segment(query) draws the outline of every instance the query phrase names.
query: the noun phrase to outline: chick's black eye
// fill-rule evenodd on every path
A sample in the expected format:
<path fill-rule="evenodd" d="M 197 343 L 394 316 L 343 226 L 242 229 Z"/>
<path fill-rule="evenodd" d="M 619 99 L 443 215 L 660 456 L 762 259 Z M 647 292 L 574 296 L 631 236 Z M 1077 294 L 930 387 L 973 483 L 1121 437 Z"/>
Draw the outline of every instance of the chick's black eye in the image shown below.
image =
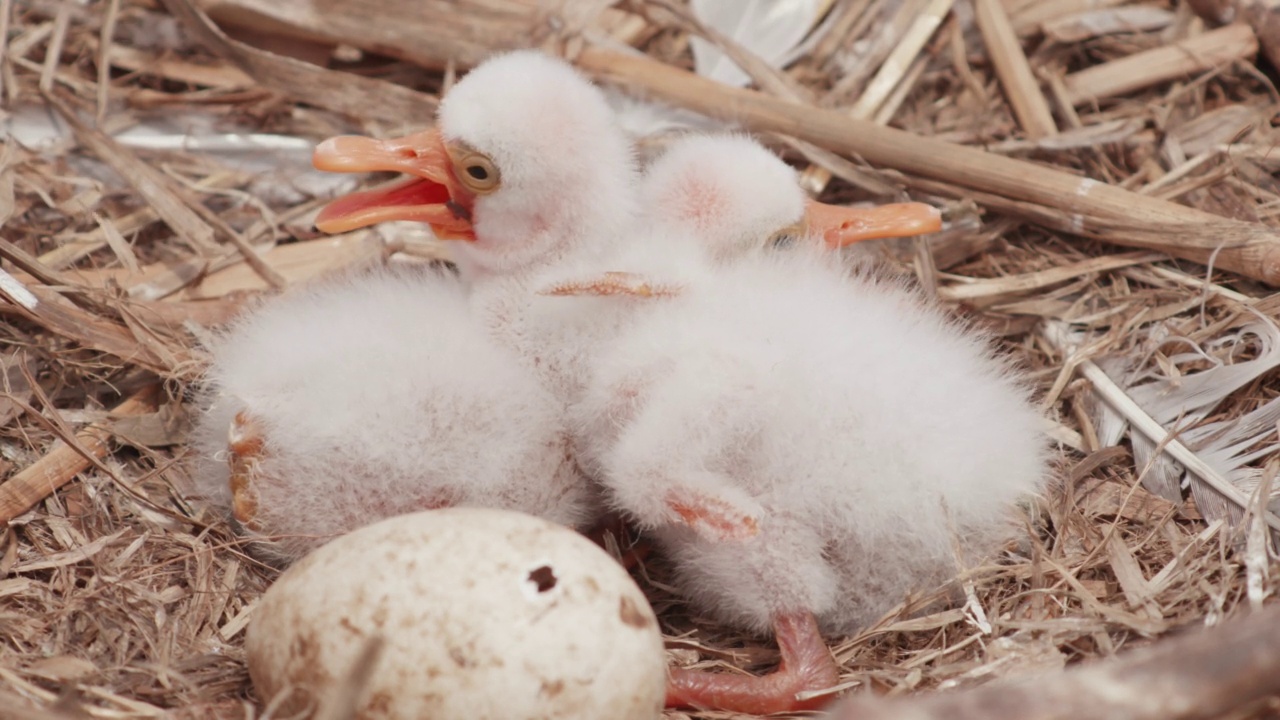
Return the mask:
<path fill-rule="evenodd" d="M 795 235 L 790 233 L 776 235 L 773 239 L 773 246 L 776 248 L 784 248 L 793 244 L 796 239 Z"/>
<path fill-rule="evenodd" d="M 471 165 L 466 168 L 467 175 L 477 180 L 483 181 L 489 179 L 489 173 L 487 169 L 480 165 Z"/>

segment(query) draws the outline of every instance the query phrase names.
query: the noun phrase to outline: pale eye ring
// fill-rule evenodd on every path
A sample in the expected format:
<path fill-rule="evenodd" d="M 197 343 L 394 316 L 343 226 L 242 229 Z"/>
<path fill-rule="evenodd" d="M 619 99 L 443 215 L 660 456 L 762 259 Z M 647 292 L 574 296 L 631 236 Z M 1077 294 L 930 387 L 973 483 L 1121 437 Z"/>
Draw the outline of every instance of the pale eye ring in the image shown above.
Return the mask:
<path fill-rule="evenodd" d="M 803 223 L 798 223 L 780 229 L 771 234 L 767 241 L 767 247 L 780 249 L 790 247 L 796 244 L 806 232 Z"/>
<path fill-rule="evenodd" d="M 486 194 L 495 191 L 501 183 L 501 174 L 495 163 L 485 154 L 466 148 L 460 148 L 453 157 L 455 172 L 459 182 L 470 191 L 477 194 Z"/>

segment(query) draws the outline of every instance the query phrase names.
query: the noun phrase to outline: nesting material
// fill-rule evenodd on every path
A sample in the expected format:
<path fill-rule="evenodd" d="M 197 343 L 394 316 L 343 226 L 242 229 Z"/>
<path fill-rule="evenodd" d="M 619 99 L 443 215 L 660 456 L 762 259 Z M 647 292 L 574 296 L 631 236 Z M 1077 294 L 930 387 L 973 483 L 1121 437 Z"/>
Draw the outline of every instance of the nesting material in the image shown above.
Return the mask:
<path fill-rule="evenodd" d="M 311 708 L 346 707 L 367 720 L 536 720 L 541 718 L 651 720 L 660 713 L 665 687 L 665 658 L 656 618 L 638 586 L 613 558 L 577 533 L 556 524 L 513 512 L 460 508 L 398 516 L 352 532 L 319 549 L 284 573 L 263 597 L 248 628 L 245 651 L 256 689 L 284 714 Z"/>
<path fill-rule="evenodd" d="M 914 277 L 953 313 L 996 335 L 1000 351 L 1026 370 L 1058 454 L 1049 491 L 1027 508 L 1024 539 L 991 562 L 968 568 L 966 599 L 920 615 L 936 593 L 907 598 L 855 637 L 828 639 L 844 688 L 905 699 L 1027 676 L 1112 657 L 1169 640 L 1185 626 L 1217 626 L 1272 600 L 1277 567 L 1256 537 L 1255 509 L 1223 522 L 1205 518 L 1190 488 L 1163 498 L 1147 489 L 1148 465 L 1131 457 L 1131 434 L 1114 445 L 1096 425 L 1098 394 L 1081 368 L 1115 354 L 1126 359 L 1120 392 L 1254 359 L 1262 348 L 1240 330 L 1278 312 L 1266 250 L 1274 246 L 1280 215 L 1273 61 L 1246 54 L 1251 41 L 1238 27 L 1220 61 L 1180 58 L 1184 75 L 1170 78 L 1164 65 L 1129 65 L 1121 93 L 1079 101 L 1065 80 L 1160 48 L 1195 42 L 1217 28 L 1171 0 L 1033 0 L 1002 3 L 1023 54 L 1059 132 L 1034 140 L 1021 129 L 1008 95 L 1033 89 L 1002 82 L 969 3 L 955 3 L 923 43 L 912 22 L 945 2 L 834 2 L 793 63 L 754 91 L 690 82 L 692 22 L 657 3 L 571 3 L 477 41 L 490 48 L 513 36 L 549 48 L 623 91 L 717 114 L 756 133 L 797 167 L 820 163 L 834 175 L 818 200 L 842 204 L 920 201 L 944 208 L 947 228 L 921 241 L 875 243 L 890 273 Z M 244 630 L 277 571 L 254 559 L 223 517 L 191 501 L 191 390 L 207 364 L 203 340 L 273 285 L 248 263 L 247 246 L 291 287 L 354 264 L 419 262 L 441 256 L 438 243 L 398 226 L 322 238 L 312 222 L 325 197 L 289 159 L 297 146 L 347 132 L 389 137 L 421 129 L 469 65 L 427 60 L 440 29 L 481 26 L 422 7 L 404 14 L 379 1 L 261 3 L 263 13 L 239 15 L 258 35 L 207 22 L 184 0 L 66 2 L 0 1 L 0 95 L 5 131 L 35 120 L 46 144 L 0 143 L 0 267 L 40 301 L 33 310 L 0 297 L 0 484 L 8 520 L 0 530 L 0 708 L 22 718 L 240 718 L 267 710 L 244 668 Z M 762 673 L 777 664 L 776 645 L 715 623 L 669 590 L 672 568 L 655 552 L 636 571 L 663 627 L 670 663 L 727 673 Z M 1226 395 L 1201 423 L 1237 422 L 1280 396 L 1276 372 L 1268 370 Z M 164 143 L 120 153 L 91 132 L 74 135 L 41 88 L 95 131 L 123 146 L 128 129 L 157 127 Z M 416 48 L 392 48 L 353 15 L 393 19 Z M 1276 442 L 1273 433 L 1241 451 L 1259 473 Z M 141 192 L 125 179 L 141 162 L 166 190 Z M 1073 351 L 1049 341 L 1047 321 L 1065 324 L 1079 341 Z M 342 38 L 280 26 L 292 17 L 352 33 Z M 1208 714 L 1248 718 L 1269 712 L 1236 700 Z M 1274 26 L 1239 14 L 1266 54 Z M 533 0 L 448 3 L 451 12 L 510 7 Z M 852 112 L 874 84 L 874 113 Z M 1188 4 L 1270 8 L 1270 1 Z M 689 712 L 668 717 L 720 720 L 724 714 Z M 284 12 L 301 4 L 324 8 L 313 16 Z M 1127 12 L 1172 19 L 1132 24 Z M 1184 441 L 1184 419 L 1163 428 Z M 916 50 L 885 63 L 907 39 Z M 624 62 L 597 48 L 641 54 Z M 195 211 L 198 224 L 163 198 Z M 852 113 L 889 127 L 849 121 Z"/>

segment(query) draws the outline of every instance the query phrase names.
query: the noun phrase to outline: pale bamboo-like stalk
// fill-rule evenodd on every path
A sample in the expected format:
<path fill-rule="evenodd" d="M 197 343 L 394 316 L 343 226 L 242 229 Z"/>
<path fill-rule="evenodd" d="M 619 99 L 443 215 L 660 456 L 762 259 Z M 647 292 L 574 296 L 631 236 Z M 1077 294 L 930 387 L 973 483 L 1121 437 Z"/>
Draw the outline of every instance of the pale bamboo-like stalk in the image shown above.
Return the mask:
<path fill-rule="evenodd" d="M 1162 47 L 1134 54 L 1067 75 L 1064 80 L 1070 102 L 1075 105 L 1118 96 L 1159 83 L 1208 71 L 1234 61 L 1252 56 L 1258 52 L 1258 39 L 1250 27 L 1243 24 L 1233 24 Z"/>
<path fill-rule="evenodd" d="M 1035 140 L 1057 134 L 1057 128 L 1050 108 L 1040 89 L 1012 25 L 999 0 L 974 0 L 977 23 L 995 70 L 1019 124 L 1030 139 Z"/>
<path fill-rule="evenodd" d="M 788 134 L 837 153 L 860 157 L 871 164 L 897 170 L 954 188 L 957 194 L 985 195 L 1006 201 L 1002 209 L 1021 217 L 1030 217 L 1066 231 L 1128 246 L 1157 250 L 1207 265 L 1212 255 L 1215 265 L 1273 285 L 1280 285 L 1280 232 L 1263 224 L 1230 219 L 1070 174 L 1045 165 L 1002 156 L 847 117 L 844 113 L 781 101 L 750 90 L 731 88 L 647 58 L 629 56 L 597 48 L 587 48 L 576 58 L 579 66 L 603 81 L 663 101 L 743 125 L 754 131 Z"/>
<path fill-rule="evenodd" d="M 96 459 L 104 457 L 110 449 L 110 432 L 103 428 L 92 425 L 76 434 L 77 449 L 58 440 L 44 456 L 0 485 L 0 522 L 6 523 L 25 512 L 88 468 L 93 463 L 85 453 Z M 118 417 L 142 415 L 155 410 L 156 386 L 149 386 L 126 399 L 110 411 L 111 415 Z"/>
<path fill-rule="evenodd" d="M 931 0 L 929 5 L 913 23 L 883 63 L 862 94 L 849 112 L 849 116 L 862 120 L 869 120 L 875 117 L 877 112 L 907 74 L 915 59 L 940 26 L 954 4 L 954 0 Z M 820 194 L 831 180 L 832 174 L 823 167 L 812 165 L 801 174 L 801 184 L 815 195 Z"/>

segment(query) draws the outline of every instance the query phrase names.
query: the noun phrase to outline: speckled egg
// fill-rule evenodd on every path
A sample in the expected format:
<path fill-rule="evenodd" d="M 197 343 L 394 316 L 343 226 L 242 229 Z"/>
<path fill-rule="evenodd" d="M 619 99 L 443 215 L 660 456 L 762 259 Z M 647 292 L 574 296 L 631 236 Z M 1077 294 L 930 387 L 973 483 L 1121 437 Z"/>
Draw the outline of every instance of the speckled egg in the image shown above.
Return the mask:
<path fill-rule="evenodd" d="M 286 571 L 262 598 L 247 629 L 246 648 L 249 670 L 261 702 L 278 702 L 280 716 L 337 701 L 347 687 L 360 687 L 355 702 L 358 719 L 437 720 L 653 720 L 661 714 L 666 680 L 665 654 L 656 619 L 642 592 L 621 566 L 596 545 L 572 530 L 528 515 L 491 509 L 455 508 L 397 516 L 354 531 L 319 548 Z M 357 668 L 372 648 L 372 668 Z"/>

